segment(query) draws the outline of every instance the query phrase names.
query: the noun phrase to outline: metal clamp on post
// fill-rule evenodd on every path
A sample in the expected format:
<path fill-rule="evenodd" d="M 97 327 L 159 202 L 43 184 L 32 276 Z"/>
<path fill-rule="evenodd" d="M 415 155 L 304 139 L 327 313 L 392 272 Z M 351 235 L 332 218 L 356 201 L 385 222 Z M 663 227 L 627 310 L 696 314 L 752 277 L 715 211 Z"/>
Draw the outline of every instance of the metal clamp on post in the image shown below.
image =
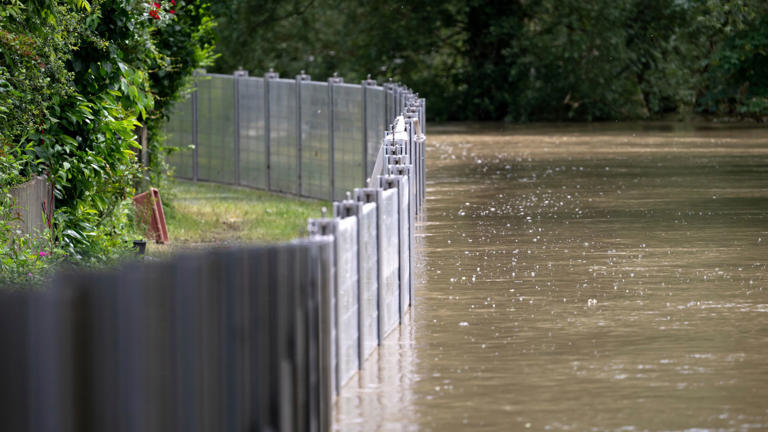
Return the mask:
<path fill-rule="evenodd" d="M 325 207 L 323 207 L 322 212 L 322 218 L 309 218 L 307 227 L 308 231 L 310 237 L 334 235 L 335 233 L 335 228 L 333 219 L 325 217 L 327 211 Z"/>
<path fill-rule="evenodd" d="M 279 79 L 279 73 L 275 72 L 274 71 L 271 67 L 268 72 L 264 74 L 264 78 L 267 79 Z"/>
<path fill-rule="evenodd" d="M 344 81 L 343 77 L 339 77 L 337 73 L 334 73 L 333 77 L 328 78 L 328 83 L 333 84 L 340 84 L 344 83 Z"/>
<path fill-rule="evenodd" d="M 391 175 L 396 176 L 408 176 L 410 181 L 413 170 L 413 166 L 409 164 L 400 164 L 396 165 L 392 164 L 388 166 L 390 176 Z"/>
<path fill-rule="evenodd" d="M 384 146 L 386 156 L 398 156 L 405 155 L 406 153 L 406 147 L 402 145 L 388 145 Z"/>
<path fill-rule="evenodd" d="M 361 83 L 364 86 L 369 86 L 374 87 L 378 85 L 377 81 L 375 79 L 371 79 L 371 75 L 369 74 L 368 73 L 366 80 L 362 80 Z"/>
<path fill-rule="evenodd" d="M 410 157 L 407 155 L 396 155 L 394 156 L 387 156 L 387 165 L 393 166 L 410 165 Z M 389 174 L 393 174 L 391 168 Z"/>
<path fill-rule="evenodd" d="M 361 204 L 353 199 L 352 201 L 351 192 L 346 192 L 346 199 L 340 202 L 333 202 L 333 216 L 339 218 L 344 218 L 358 215 L 360 210 Z"/>

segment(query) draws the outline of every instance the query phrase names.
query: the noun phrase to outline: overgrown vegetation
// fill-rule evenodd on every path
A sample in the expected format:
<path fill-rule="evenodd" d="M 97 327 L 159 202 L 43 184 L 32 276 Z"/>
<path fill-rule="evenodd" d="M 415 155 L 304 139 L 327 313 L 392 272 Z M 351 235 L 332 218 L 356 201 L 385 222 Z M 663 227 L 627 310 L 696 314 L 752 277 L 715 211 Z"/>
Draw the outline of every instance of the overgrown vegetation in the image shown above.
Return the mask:
<path fill-rule="evenodd" d="M 391 77 L 419 91 L 429 99 L 429 115 L 438 120 L 575 120 L 647 118 L 673 112 L 686 116 L 693 113 L 761 119 L 768 117 L 768 2 L 762 0 L 450 0 L 446 1 L 416 0 L 404 2 L 305 0 L 236 0 L 217 6 L 220 58 L 216 66 L 219 72 L 229 73 L 240 65 L 258 75 L 271 67 L 290 76 L 302 69 L 322 79 L 337 71 L 350 82 L 356 82 L 371 74 L 381 81 Z"/>
<path fill-rule="evenodd" d="M 130 200 L 145 173 L 139 162 L 141 149 L 136 136 L 143 126 L 149 128 L 148 161 L 156 168 L 161 164 L 162 142 L 158 126 L 167 113 L 170 103 L 182 94 L 195 68 L 212 60 L 213 27 L 207 2 L 192 0 L 30 0 L 1 0 L 0 5 L 0 169 L 0 278 L 19 280 L 35 274 L 45 262 L 65 260 L 84 265 L 97 264 L 114 259 L 127 251 L 127 236 L 132 230 Z M 35 175 L 45 175 L 53 183 L 56 200 L 56 209 L 47 238 L 34 241 L 21 235 L 15 228 L 9 189 Z"/>

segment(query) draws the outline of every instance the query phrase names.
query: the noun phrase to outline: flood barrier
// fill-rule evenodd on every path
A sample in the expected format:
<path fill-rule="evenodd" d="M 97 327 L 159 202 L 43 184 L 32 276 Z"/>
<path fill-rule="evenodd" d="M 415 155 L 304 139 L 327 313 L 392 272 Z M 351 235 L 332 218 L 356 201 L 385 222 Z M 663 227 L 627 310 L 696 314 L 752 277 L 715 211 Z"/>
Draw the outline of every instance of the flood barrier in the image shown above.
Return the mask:
<path fill-rule="evenodd" d="M 324 82 L 312 81 L 310 75 L 300 74 L 292 79 L 280 78 L 277 73 L 270 72 L 261 77 L 252 77 L 245 71 L 238 71 L 231 75 L 197 73 L 195 90 L 187 99 L 176 104 L 167 126 L 167 146 L 175 150 L 168 160 L 177 178 L 241 185 L 318 199 L 343 200 L 346 192 L 361 186 L 372 177 L 385 130 L 400 114 L 416 118 L 423 134 L 425 119 L 425 101 L 406 87 L 393 83 L 380 84 L 369 79 L 357 84 L 345 83 L 341 77 L 333 77 Z M 409 164 L 416 165 L 419 156 L 415 150 L 409 153 Z M 397 138 L 414 141 L 418 139 L 411 130 L 411 135 Z"/>
<path fill-rule="evenodd" d="M 332 215 L 308 220 L 309 237 L 282 244 L 183 254 L 163 262 L 135 262 L 107 272 L 61 271 L 44 290 L 0 290 L 0 425 L 7 431 L 204 431 L 219 430 L 330 431 L 333 400 L 386 336 L 395 329 L 413 302 L 414 216 L 420 209 L 423 197 L 424 100 L 401 86 L 341 85 L 337 77 L 320 84 L 303 77 L 288 81 L 266 76 L 262 81 L 236 78 L 200 82 L 191 109 L 182 102 L 175 115 L 193 117 L 193 130 L 176 130 L 196 142 L 194 153 L 176 153 L 177 172 L 197 179 L 241 184 L 300 195 L 312 190 L 344 197 L 333 204 Z M 368 112 L 365 101 L 369 96 L 379 101 L 379 107 Z M 321 167 L 327 161 L 331 165 L 310 174 L 312 162 Z M 181 120 L 172 116 L 168 128 L 178 127 Z M 327 120 L 314 109 L 327 108 Z M 312 93 L 310 87 L 328 90 Z"/>

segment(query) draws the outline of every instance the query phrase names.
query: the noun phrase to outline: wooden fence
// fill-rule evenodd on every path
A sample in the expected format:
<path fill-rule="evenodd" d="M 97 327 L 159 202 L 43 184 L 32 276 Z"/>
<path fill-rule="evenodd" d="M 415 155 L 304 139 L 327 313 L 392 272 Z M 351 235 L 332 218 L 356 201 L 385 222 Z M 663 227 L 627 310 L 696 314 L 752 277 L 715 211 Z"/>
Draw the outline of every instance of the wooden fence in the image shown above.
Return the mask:
<path fill-rule="evenodd" d="M 12 199 L 13 206 L 12 211 L 14 220 L 21 232 L 25 234 L 38 235 L 49 228 L 49 223 L 53 215 L 54 205 L 54 201 L 52 185 L 43 177 L 35 177 L 35 178 L 18 186 L 13 187 L 10 192 Z"/>

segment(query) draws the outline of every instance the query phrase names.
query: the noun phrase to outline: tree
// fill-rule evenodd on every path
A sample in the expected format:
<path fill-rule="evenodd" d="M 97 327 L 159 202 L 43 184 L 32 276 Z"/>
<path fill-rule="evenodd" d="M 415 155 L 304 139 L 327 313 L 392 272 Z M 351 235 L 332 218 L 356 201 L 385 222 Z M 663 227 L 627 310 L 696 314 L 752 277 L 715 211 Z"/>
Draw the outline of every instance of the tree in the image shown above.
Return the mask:
<path fill-rule="evenodd" d="M 420 0 L 405 2 L 302 0 L 284 1 L 232 0 L 217 10 L 220 57 L 213 69 L 226 74 L 241 66 L 258 75 L 272 68 L 290 76 L 302 70 L 322 79 L 336 72 L 353 82 L 370 74 L 382 81 L 390 77 L 419 91 L 430 100 L 428 112 L 432 118 L 458 120 L 585 120 L 647 118 L 672 112 L 689 113 L 694 109 L 711 114 L 766 116 L 764 76 L 766 2 L 759 0 L 621 0 L 617 1 L 599 0 L 450 0 L 443 2 Z"/>

